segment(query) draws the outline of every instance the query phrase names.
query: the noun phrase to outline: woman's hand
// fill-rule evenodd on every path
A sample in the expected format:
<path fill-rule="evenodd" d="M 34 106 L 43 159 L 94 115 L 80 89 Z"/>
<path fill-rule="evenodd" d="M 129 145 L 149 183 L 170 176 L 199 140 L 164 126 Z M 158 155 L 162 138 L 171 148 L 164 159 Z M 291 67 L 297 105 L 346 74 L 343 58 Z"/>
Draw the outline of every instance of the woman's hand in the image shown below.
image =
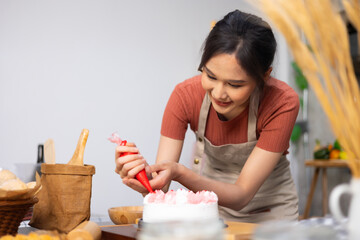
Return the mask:
<path fill-rule="evenodd" d="M 137 191 L 141 193 L 146 193 L 147 191 L 139 181 L 135 179 L 135 175 L 146 167 L 147 165 L 146 161 L 140 153 L 138 149 L 134 143 L 127 143 L 127 146 L 117 146 L 115 152 L 115 166 L 116 164 L 115 172 L 119 174 L 123 181 L 123 183 Z M 129 153 L 131 154 L 124 154 Z"/>
<path fill-rule="evenodd" d="M 161 162 L 151 166 L 146 166 L 146 171 L 151 173 L 155 172 L 156 174 L 152 180 L 150 180 L 151 186 L 155 189 L 162 189 L 167 186 L 169 185 L 172 180 L 176 180 L 179 178 L 181 165 L 179 163 L 171 161 L 163 161 Z"/>

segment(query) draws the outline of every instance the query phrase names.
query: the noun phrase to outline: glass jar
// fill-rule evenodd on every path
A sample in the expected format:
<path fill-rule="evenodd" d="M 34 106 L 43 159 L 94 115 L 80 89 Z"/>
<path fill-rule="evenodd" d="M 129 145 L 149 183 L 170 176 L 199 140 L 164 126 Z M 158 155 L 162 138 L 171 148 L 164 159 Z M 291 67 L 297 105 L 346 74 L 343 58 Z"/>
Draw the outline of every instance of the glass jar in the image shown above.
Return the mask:
<path fill-rule="evenodd" d="M 252 237 L 253 240 L 311 240 L 344 240 L 348 238 L 342 238 L 342 237 L 334 228 L 334 226 L 317 221 L 306 222 L 289 221 L 274 220 L 259 224 L 259 225 L 255 230 Z"/>

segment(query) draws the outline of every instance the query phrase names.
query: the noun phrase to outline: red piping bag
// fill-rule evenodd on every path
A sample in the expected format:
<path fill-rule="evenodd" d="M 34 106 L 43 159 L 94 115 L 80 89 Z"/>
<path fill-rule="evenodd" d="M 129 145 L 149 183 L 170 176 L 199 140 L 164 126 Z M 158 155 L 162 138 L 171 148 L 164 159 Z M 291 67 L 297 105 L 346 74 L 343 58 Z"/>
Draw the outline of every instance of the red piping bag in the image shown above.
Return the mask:
<path fill-rule="evenodd" d="M 135 178 L 151 193 L 153 193 L 154 192 L 150 185 L 149 181 L 146 174 L 145 170 L 144 169 L 135 175 Z M 127 141 L 125 140 L 121 140 L 117 134 L 115 132 L 110 139 L 109 137 L 110 142 L 116 143 L 121 146 L 126 146 Z M 132 154 L 136 154 L 138 153 L 129 152 L 128 152 L 121 153 L 120 157 Z"/>

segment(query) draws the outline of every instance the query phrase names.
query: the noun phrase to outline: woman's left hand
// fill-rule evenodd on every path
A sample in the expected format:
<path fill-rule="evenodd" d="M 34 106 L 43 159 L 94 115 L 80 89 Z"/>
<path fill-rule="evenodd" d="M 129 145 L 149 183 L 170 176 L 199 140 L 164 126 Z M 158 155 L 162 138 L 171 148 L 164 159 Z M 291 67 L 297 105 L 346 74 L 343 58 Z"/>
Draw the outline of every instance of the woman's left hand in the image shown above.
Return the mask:
<path fill-rule="evenodd" d="M 179 164 L 175 162 L 169 161 L 164 161 L 154 165 L 146 167 L 146 172 L 157 173 L 153 178 L 154 179 L 150 180 L 153 189 L 162 189 L 169 184 L 172 180 L 176 180 L 178 178 L 179 172 Z"/>

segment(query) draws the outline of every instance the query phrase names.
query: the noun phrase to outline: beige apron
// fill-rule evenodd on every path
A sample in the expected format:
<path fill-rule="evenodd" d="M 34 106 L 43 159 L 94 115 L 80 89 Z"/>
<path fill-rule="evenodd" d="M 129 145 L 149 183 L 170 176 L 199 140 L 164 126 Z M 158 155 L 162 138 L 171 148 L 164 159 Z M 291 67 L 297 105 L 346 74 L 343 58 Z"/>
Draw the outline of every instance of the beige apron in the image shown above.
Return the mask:
<path fill-rule="evenodd" d="M 256 135 L 256 125 L 259 102 L 259 95 L 257 90 L 250 96 L 248 120 L 248 142 L 239 144 L 229 144 L 218 146 L 214 146 L 204 137 L 206 124 L 211 102 L 207 94 L 205 95 L 200 112 L 198 131 L 196 133 L 197 142 L 193 167 L 194 171 L 204 176 L 220 181 L 230 183 L 235 183 L 245 163 L 257 142 Z M 248 205 L 239 211 L 219 206 L 219 213 L 222 218 L 229 221 L 236 221 L 256 223 L 264 221 L 277 219 L 294 220 L 298 220 L 298 199 L 296 189 L 291 176 L 289 166 L 289 162 L 284 155 L 283 155 L 268 178 L 265 181 Z"/>

